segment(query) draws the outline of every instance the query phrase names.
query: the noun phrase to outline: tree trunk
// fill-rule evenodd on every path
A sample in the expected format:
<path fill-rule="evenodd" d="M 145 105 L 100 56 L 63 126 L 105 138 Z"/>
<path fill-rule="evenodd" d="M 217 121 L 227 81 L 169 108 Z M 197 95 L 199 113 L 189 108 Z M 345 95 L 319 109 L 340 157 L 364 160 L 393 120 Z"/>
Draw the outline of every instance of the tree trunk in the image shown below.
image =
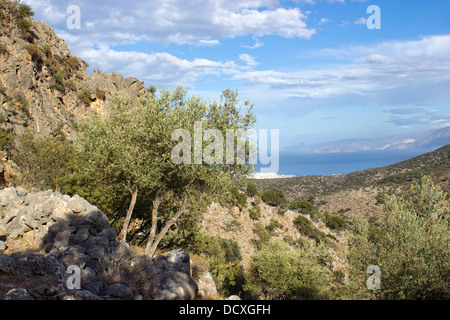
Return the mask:
<path fill-rule="evenodd" d="M 125 241 L 126 241 L 126 238 L 129 226 L 136 201 L 137 200 L 138 188 L 135 184 L 134 186 L 129 189 L 130 192 L 132 196 L 131 200 L 122 229 L 118 237 L 118 240 Z"/>
<path fill-rule="evenodd" d="M 181 206 L 173 217 L 169 220 L 161 231 L 158 235 L 158 236 L 155 240 L 154 238 L 156 234 L 156 221 L 153 225 L 153 217 L 157 222 L 157 210 L 156 212 L 156 216 L 153 216 L 154 212 L 152 212 L 152 231 L 154 230 L 153 236 L 149 237 L 149 240 L 146 247 L 145 253 L 150 256 L 153 256 L 157 248 L 157 247 L 164 236 L 168 231 L 173 224 L 175 224 L 181 215 L 186 212 L 187 202 L 187 195 L 184 196 L 183 202 Z"/>
<path fill-rule="evenodd" d="M 150 233 L 146 248 L 146 253 L 149 251 L 155 238 L 156 234 L 157 225 L 158 219 L 158 210 L 160 205 L 163 200 L 163 197 L 162 197 L 160 192 L 158 191 L 153 202 L 152 212 L 151 221 L 151 226 Z"/>

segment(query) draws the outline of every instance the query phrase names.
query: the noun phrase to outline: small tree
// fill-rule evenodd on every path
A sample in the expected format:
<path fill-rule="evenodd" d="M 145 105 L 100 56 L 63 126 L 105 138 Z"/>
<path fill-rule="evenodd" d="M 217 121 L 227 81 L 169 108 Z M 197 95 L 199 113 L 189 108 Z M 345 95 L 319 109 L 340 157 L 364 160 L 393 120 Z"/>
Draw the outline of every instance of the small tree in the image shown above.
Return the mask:
<path fill-rule="evenodd" d="M 355 234 L 349 244 L 349 259 L 351 266 L 351 286 L 356 297 L 379 297 L 383 299 L 446 299 L 450 297 L 449 291 L 450 253 L 449 246 L 450 242 L 449 219 L 450 206 L 446 195 L 438 186 L 434 185 L 430 177 L 424 176 L 419 183 L 415 183 L 408 194 L 400 196 L 393 195 L 385 198 L 385 211 L 386 217 L 379 228 L 371 226 L 363 217 L 359 217 L 355 224 Z M 373 296 L 366 288 L 365 280 L 369 277 L 365 270 L 371 265 L 378 265 L 381 271 L 381 290 L 375 291 Z"/>
<path fill-rule="evenodd" d="M 319 262 L 321 248 L 316 246 L 299 249 L 294 249 L 288 246 L 284 241 L 278 239 L 276 240 L 271 240 L 262 243 L 260 251 L 253 255 L 247 275 L 246 290 L 250 292 L 252 296 L 267 299 L 289 300 L 296 299 L 310 300 L 313 299 L 323 299 L 327 297 L 326 293 L 330 279 L 330 274 L 328 268 Z"/>
<path fill-rule="evenodd" d="M 246 164 L 195 164 L 175 163 L 172 158 L 173 152 L 177 144 L 171 137 L 175 130 L 182 129 L 195 136 L 194 128 L 197 121 L 201 121 L 204 129 L 215 128 L 225 135 L 228 129 L 249 129 L 256 123 L 249 102 L 244 102 L 245 111 L 241 115 L 241 109 L 238 105 L 237 92 L 224 89 L 221 102 L 208 103 L 196 97 L 186 98 L 187 91 L 181 88 L 171 91 L 160 90 L 158 95 L 151 93 L 140 99 L 137 105 L 132 106 L 128 100 L 117 97 L 110 106 L 109 112 L 102 116 L 97 114 L 82 126 L 78 143 L 79 152 L 90 162 L 90 170 L 102 172 L 108 183 L 122 185 L 131 193 L 132 197 L 119 238 L 125 240 L 138 194 L 153 198 L 152 206 L 149 210 L 150 229 L 145 253 L 153 255 L 159 243 L 172 226 L 179 221 L 180 217 L 188 212 L 194 202 L 198 203 L 204 196 L 213 195 L 226 185 L 231 185 L 232 176 L 248 174 L 253 168 Z M 192 154 L 190 147 L 188 154 L 182 156 L 190 157 Z M 224 143 L 220 148 L 226 149 Z"/>

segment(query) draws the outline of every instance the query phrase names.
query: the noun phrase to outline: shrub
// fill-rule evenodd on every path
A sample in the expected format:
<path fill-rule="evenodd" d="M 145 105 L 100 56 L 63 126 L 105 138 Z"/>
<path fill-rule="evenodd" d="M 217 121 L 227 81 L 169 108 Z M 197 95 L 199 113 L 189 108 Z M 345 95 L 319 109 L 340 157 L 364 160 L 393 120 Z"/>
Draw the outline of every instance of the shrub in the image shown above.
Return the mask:
<path fill-rule="evenodd" d="M 329 270 L 318 262 L 318 256 L 313 248 L 292 249 L 284 241 L 277 239 L 263 243 L 260 251 L 252 256 L 248 272 L 246 276 L 247 279 L 245 289 L 255 298 L 280 300 L 295 299 L 323 299 L 327 297 L 326 292 L 330 277 Z"/>
<path fill-rule="evenodd" d="M 258 187 L 255 183 L 249 182 L 247 185 L 247 194 L 252 197 L 258 195 Z"/>
<path fill-rule="evenodd" d="M 247 197 L 245 193 L 240 192 L 240 191 L 237 186 L 233 185 L 231 188 L 231 199 L 234 204 L 239 206 L 241 209 L 247 207 Z"/>
<path fill-rule="evenodd" d="M 105 91 L 100 89 L 101 88 L 96 88 L 96 95 L 98 99 L 99 97 L 99 99 L 104 101 L 106 98 L 106 93 Z"/>
<path fill-rule="evenodd" d="M 294 221 L 295 224 L 301 233 L 309 238 L 316 240 L 316 242 L 326 242 L 326 234 L 322 232 L 313 226 L 312 222 L 307 218 L 303 216 L 298 216 Z"/>
<path fill-rule="evenodd" d="M 25 32 L 25 33 L 30 31 L 32 24 L 28 19 L 24 18 L 19 18 L 16 23 L 17 23 L 18 27 L 23 31 L 21 32 Z"/>
<path fill-rule="evenodd" d="M 279 221 L 275 219 L 271 219 L 268 226 L 265 228 L 270 232 L 271 232 L 276 229 L 281 227 L 281 225 Z"/>
<path fill-rule="evenodd" d="M 252 208 L 249 213 L 250 218 L 254 220 L 258 220 L 261 216 L 261 208 L 259 206 L 256 206 L 252 207 Z"/>
<path fill-rule="evenodd" d="M 347 224 L 346 222 L 341 216 L 337 215 L 327 215 L 326 218 L 326 223 L 329 228 L 334 229 L 343 229 L 345 228 Z"/>
<path fill-rule="evenodd" d="M 73 56 L 66 58 L 66 62 L 68 66 L 71 70 L 77 70 L 80 66 L 80 62 L 78 58 L 74 56 Z"/>
<path fill-rule="evenodd" d="M 261 197 L 263 201 L 269 205 L 274 206 L 280 206 L 285 205 L 289 203 L 289 200 L 285 195 L 282 190 L 281 190 L 277 188 L 267 190 L 263 191 Z"/>
<path fill-rule="evenodd" d="M 0 130 L 0 150 L 7 149 L 11 147 L 12 147 L 14 141 L 14 137 L 1 128 Z"/>
<path fill-rule="evenodd" d="M 267 242 L 271 239 L 271 236 L 267 229 L 263 227 L 260 223 L 258 223 L 254 225 L 257 234 L 260 239 L 260 243 L 259 244 Z"/>
<path fill-rule="evenodd" d="M 37 44 L 29 44 L 24 47 L 31 56 L 34 61 L 41 61 L 42 59 L 42 57 L 38 47 Z"/>
<path fill-rule="evenodd" d="M 78 93 L 78 98 L 87 106 L 89 106 L 91 102 L 91 94 L 88 90 L 84 89 L 83 91 Z"/>
<path fill-rule="evenodd" d="M 0 43 L 0 54 L 4 54 L 8 53 L 8 51 L 6 45 L 2 43 Z"/>
<path fill-rule="evenodd" d="M 43 51 L 46 57 L 49 58 L 52 56 L 52 51 L 49 45 L 47 44 L 46 43 L 43 47 Z"/>
<path fill-rule="evenodd" d="M 18 12 L 18 14 L 21 18 L 25 18 L 29 17 L 34 16 L 34 13 L 30 5 L 29 5 L 25 3 L 21 3 L 23 4 L 19 4 L 17 12 Z"/>
<path fill-rule="evenodd" d="M 421 181 L 412 185 L 409 193 L 398 196 L 394 195 L 386 197 L 384 211 L 386 215 L 379 227 L 370 226 L 366 218 L 361 215 L 355 219 L 355 233 L 350 242 L 349 260 L 352 274 L 350 286 L 354 290 L 356 298 L 407 299 L 449 299 L 450 278 L 448 276 L 450 268 L 450 252 L 447 247 L 450 242 L 449 223 L 449 216 L 450 208 L 447 196 L 439 187 L 434 185 L 430 177 L 423 177 Z M 366 268 L 371 265 L 378 265 L 381 271 L 381 289 L 373 293 L 366 289 L 365 283 L 367 279 Z"/>

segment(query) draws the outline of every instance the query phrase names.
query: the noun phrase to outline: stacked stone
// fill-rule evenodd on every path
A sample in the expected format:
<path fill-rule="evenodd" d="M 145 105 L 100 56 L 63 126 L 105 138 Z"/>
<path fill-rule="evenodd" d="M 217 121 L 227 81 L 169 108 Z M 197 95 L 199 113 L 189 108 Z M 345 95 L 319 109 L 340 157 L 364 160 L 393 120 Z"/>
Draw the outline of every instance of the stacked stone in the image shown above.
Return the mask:
<path fill-rule="evenodd" d="M 183 250 L 176 250 L 164 256 L 150 257 L 133 253 L 126 242 L 116 240 L 117 234 L 115 228 L 111 227 L 105 214 L 96 207 L 77 195 L 70 197 L 51 190 L 32 194 L 19 187 L 0 190 L 0 251 L 8 250 L 10 246 L 26 243 L 30 250 L 45 252 L 40 256 L 33 253 L 33 260 L 45 259 L 37 265 L 45 265 L 45 261 L 51 257 L 53 263 L 62 265 L 50 269 L 60 270 L 53 275 L 59 285 L 60 291 L 52 296 L 64 297 L 73 296 L 84 299 L 194 299 L 199 289 L 190 276 L 189 254 Z M 29 259 L 22 259 L 22 253 L 15 253 L 10 256 L 0 254 L 0 273 L 17 273 L 15 266 L 21 263 L 26 263 Z M 81 271 L 81 290 L 72 291 L 67 288 L 66 282 L 70 274 L 61 271 L 72 266 L 76 266 Z M 23 290 L 16 290 L 10 295 L 23 297 L 27 296 Z M 44 274 L 51 279 L 51 275 L 42 270 L 35 272 Z M 43 296 L 35 294 L 34 298 Z"/>

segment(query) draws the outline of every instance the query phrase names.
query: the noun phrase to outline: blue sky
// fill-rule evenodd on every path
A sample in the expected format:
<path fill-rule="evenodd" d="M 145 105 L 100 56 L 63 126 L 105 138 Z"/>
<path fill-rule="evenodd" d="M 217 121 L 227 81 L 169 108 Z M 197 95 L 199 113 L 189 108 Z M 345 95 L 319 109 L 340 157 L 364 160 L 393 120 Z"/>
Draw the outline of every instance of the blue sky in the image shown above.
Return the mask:
<path fill-rule="evenodd" d="M 119 0 L 78 0 L 68 1 L 46 0 L 27 0 L 36 13 L 35 19 L 46 21 L 67 42 L 72 53 L 90 63 L 90 71 L 95 68 L 109 73 L 113 71 L 138 78 L 148 85 L 171 89 L 179 85 L 186 86 L 191 94 L 218 99 L 223 88 L 238 89 L 241 99 L 254 102 L 259 128 L 280 130 L 280 146 L 316 143 L 349 138 L 365 138 L 435 129 L 450 125 L 450 0 L 417 1 L 394 0 L 294 0 L 290 1 L 268 0 L 198 0 L 194 1 L 178 0 L 127 1 Z M 377 5 L 381 10 L 381 29 L 370 30 L 366 25 L 367 9 L 371 5 Z M 67 26 L 69 4 L 80 7 L 81 29 L 69 29 Z"/>

